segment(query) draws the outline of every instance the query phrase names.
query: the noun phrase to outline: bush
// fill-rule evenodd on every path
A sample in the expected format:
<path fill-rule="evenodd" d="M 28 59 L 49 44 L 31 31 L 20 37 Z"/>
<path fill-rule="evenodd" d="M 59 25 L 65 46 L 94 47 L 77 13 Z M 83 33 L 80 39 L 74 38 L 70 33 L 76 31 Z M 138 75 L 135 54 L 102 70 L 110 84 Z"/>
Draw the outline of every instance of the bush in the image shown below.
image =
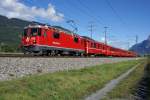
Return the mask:
<path fill-rule="evenodd" d="M 0 52 L 18 52 L 19 50 L 17 46 L 12 45 L 8 45 L 4 44 L 6 45 L 1 45 L 0 48 Z"/>

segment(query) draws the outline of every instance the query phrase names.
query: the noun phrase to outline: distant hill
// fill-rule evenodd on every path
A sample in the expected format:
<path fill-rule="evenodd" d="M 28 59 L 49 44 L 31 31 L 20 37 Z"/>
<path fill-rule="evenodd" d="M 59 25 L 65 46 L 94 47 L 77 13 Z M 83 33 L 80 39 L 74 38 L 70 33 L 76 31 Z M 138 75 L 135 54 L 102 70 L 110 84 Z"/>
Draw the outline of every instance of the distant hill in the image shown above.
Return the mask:
<path fill-rule="evenodd" d="M 23 31 L 24 27 L 31 23 L 31 22 L 26 21 L 19 19 L 14 18 L 10 19 L 6 18 L 8 17 L 2 16 L 0 14 L 0 44 L 4 44 L 8 45 L 12 44 L 13 45 L 18 45 L 20 41 L 20 38 L 19 37 Z"/>
<path fill-rule="evenodd" d="M 31 23 L 32 22 L 22 20 L 20 19 L 13 18 L 9 19 L 7 17 L 0 15 L 0 52 L 15 52 L 18 47 L 20 43 L 21 32 L 22 34 L 23 32 L 24 27 Z"/>
<path fill-rule="evenodd" d="M 142 42 L 132 46 L 130 49 L 132 51 L 134 51 L 141 55 L 150 54 L 150 35 L 146 40 L 142 41 Z"/>

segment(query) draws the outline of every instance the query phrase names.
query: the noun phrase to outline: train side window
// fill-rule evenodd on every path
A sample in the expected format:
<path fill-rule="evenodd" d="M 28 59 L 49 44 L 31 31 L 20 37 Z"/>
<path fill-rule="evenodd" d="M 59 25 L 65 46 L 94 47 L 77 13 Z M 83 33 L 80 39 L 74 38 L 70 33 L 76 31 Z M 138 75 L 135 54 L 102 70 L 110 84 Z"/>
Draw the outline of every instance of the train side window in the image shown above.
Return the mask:
<path fill-rule="evenodd" d="M 78 43 L 79 40 L 78 37 L 74 37 L 74 42 Z"/>
<path fill-rule="evenodd" d="M 97 44 L 97 48 L 99 49 L 99 44 Z"/>
<path fill-rule="evenodd" d="M 54 32 L 53 35 L 54 38 L 59 39 L 60 38 L 60 34 L 58 32 Z"/>
<path fill-rule="evenodd" d="M 94 43 L 94 48 L 96 48 L 96 43 Z"/>
<path fill-rule="evenodd" d="M 102 45 L 100 43 L 100 49 L 102 49 Z"/>
<path fill-rule="evenodd" d="M 93 43 L 91 43 L 91 47 L 93 47 Z"/>
<path fill-rule="evenodd" d="M 105 46 L 103 44 L 103 50 L 105 50 Z"/>

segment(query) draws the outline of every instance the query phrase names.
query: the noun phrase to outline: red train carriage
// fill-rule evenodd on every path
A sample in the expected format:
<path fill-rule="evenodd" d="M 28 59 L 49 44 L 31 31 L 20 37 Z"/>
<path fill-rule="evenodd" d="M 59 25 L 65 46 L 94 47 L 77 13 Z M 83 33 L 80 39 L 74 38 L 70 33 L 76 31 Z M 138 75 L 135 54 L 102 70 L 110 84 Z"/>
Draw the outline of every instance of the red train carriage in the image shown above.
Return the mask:
<path fill-rule="evenodd" d="M 85 52 L 84 47 L 84 43 L 83 38 L 76 34 L 73 34 L 70 32 L 60 29 L 59 29 L 55 27 L 51 27 L 43 25 L 30 25 L 27 27 L 25 27 L 24 32 L 22 39 L 22 46 L 25 53 L 27 52 L 32 53 L 48 54 L 69 54 L 67 53 L 78 55 L 80 55 Z"/>
<path fill-rule="evenodd" d="M 85 42 L 85 53 L 88 55 L 107 55 L 106 52 L 107 54 L 106 49 L 107 51 L 107 46 L 104 44 L 96 41 L 88 37 L 84 36 L 83 37 L 83 38 Z"/>
<path fill-rule="evenodd" d="M 56 27 L 55 25 L 55 27 L 44 25 L 40 25 L 34 24 L 36 25 L 30 25 L 24 29 L 24 33 L 22 37 L 22 46 L 24 53 L 45 54 L 48 55 L 64 54 L 79 55 L 100 55 L 109 56 L 128 57 L 135 57 L 136 55 L 135 53 L 117 48 L 111 47 L 113 46 L 105 45 L 105 44 L 94 40 L 88 37 L 82 36 L 77 35 L 79 34 L 75 34 L 68 30 L 58 26 Z"/>
<path fill-rule="evenodd" d="M 130 51 L 124 50 L 117 48 L 107 45 L 105 45 L 105 44 L 94 40 L 88 37 L 84 36 L 83 37 L 83 38 L 85 42 L 85 51 L 86 55 L 99 55 L 108 56 L 123 57 L 135 57 L 136 55 L 136 54 Z"/>

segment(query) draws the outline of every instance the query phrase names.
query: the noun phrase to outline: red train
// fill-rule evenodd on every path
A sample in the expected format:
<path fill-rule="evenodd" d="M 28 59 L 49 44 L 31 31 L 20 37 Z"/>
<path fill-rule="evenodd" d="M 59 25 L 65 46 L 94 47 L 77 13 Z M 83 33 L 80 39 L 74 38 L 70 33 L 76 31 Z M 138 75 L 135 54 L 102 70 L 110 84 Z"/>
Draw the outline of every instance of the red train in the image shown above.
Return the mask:
<path fill-rule="evenodd" d="M 135 57 L 136 55 L 136 53 L 130 51 L 124 50 L 107 45 L 104 45 L 106 44 L 94 40 L 88 37 L 82 36 L 81 36 L 61 27 L 57 26 L 50 26 L 39 24 L 33 24 L 35 25 L 30 25 L 24 28 L 24 32 L 22 38 L 21 46 L 23 50 L 24 53 L 31 53 L 45 55 L 67 55 L 65 54 L 72 55 L 98 55 L 107 56 L 126 57 Z"/>

